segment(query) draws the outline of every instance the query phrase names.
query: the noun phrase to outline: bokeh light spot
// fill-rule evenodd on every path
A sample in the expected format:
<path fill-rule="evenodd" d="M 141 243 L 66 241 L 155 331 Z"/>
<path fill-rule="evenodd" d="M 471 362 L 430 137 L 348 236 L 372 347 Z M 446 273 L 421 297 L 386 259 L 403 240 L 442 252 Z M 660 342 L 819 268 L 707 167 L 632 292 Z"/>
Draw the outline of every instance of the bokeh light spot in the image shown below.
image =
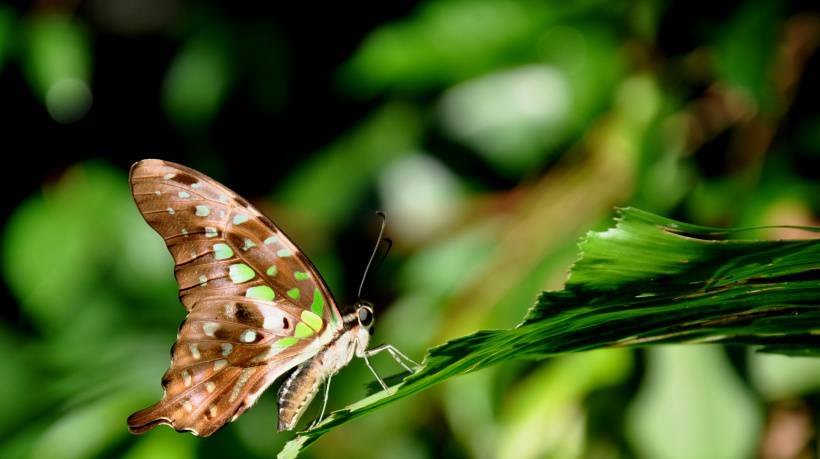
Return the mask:
<path fill-rule="evenodd" d="M 92 101 L 92 95 L 90 90 L 86 83 L 78 79 L 69 77 L 57 80 L 48 90 L 46 94 L 46 107 L 50 115 L 55 121 L 65 124 L 71 123 L 83 118 L 90 108 Z"/>

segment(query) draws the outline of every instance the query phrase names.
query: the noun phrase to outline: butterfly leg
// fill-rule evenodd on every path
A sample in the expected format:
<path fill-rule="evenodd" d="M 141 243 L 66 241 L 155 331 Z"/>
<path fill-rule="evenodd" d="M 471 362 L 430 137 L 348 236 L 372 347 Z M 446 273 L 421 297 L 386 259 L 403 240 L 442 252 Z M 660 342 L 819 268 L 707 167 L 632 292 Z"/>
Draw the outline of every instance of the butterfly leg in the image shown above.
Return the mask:
<path fill-rule="evenodd" d="M 366 364 L 384 390 L 384 391 L 389 393 L 389 388 L 375 370 L 371 364 L 368 358 L 368 353 L 366 350 L 362 355 L 362 357 L 365 361 Z"/>
<path fill-rule="evenodd" d="M 329 396 L 329 392 L 331 381 L 333 375 L 331 373 L 327 379 L 325 383 L 325 388 L 323 402 L 321 410 L 319 415 L 309 426 L 306 430 L 309 430 L 320 423 L 323 419 L 325 412 Z"/>
<path fill-rule="evenodd" d="M 390 344 L 384 344 L 365 351 L 366 356 L 373 356 L 383 351 L 387 351 L 393 359 L 409 372 L 414 373 L 420 368 L 419 364 Z M 413 367 L 408 366 L 407 363 L 410 363 Z"/>

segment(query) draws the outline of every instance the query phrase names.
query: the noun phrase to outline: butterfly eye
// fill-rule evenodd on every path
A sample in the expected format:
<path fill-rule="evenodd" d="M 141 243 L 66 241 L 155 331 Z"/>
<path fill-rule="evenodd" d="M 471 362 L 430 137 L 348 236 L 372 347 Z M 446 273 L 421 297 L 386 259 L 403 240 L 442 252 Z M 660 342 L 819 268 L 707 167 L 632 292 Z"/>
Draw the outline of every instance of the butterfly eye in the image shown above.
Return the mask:
<path fill-rule="evenodd" d="M 370 327 L 373 322 L 373 315 L 372 310 L 368 307 L 364 306 L 358 308 L 358 319 L 360 324 L 365 327 Z"/>

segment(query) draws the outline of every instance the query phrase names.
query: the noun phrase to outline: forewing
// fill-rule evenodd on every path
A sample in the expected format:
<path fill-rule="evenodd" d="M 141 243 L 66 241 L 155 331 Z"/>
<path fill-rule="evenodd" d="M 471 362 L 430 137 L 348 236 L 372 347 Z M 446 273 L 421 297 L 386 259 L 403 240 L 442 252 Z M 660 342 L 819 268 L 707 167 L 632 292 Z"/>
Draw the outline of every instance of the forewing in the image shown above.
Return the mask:
<path fill-rule="evenodd" d="M 318 348 L 309 346 L 317 337 L 341 328 L 341 316 L 317 271 L 293 242 L 269 220 L 245 200 L 217 182 L 187 167 L 160 160 L 143 160 L 132 167 L 130 181 L 134 198 L 145 219 L 164 239 L 175 261 L 175 273 L 180 289 L 180 298 L 189 313 L 173 349 L 171 367 L 163 378 L 164 396 L 160 402 L 131 416 L 128 424 L 133 432 L 140 433 L 162 423 L 205 436 L 242 413 L 280 375 L 316 353 Z"/>
<path fill-rule="evenodd" d="M 314 312 L 325 321 L 340 327 L 341 316 L 326 286 L 312 264 L 298 247 L 274 224 L 244 199 L 209 177 L 184 166 L 161 160 L 143 160 L 132 166 L 130 179 L 133 195 L 139 209 L 147 221 L 164 239 L 176 263 L 175 272 L 180 288 L 180 300 L 190 312 L 202 298 L 214 295 L 237 295 L 269 300 L 284 298 L 298 307 Z"/>

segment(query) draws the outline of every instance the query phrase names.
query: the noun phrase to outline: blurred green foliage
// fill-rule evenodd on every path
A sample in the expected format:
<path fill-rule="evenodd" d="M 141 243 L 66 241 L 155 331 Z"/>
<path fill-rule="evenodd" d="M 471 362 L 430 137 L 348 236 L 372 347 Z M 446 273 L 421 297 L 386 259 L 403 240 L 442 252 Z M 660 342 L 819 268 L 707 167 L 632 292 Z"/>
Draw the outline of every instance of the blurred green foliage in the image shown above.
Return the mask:
<path fill-rule="evenodd" d="M 25 51 L 23 53 L 23 66 L 33 89 L 44 102 L 51 116 L 59 122 L 72 122 L 83 116 L 91 104 L 90 82 L 92 57 L 90 47 L 88 33 L 82 26 L 68 16 L 61 14 L 42 14 L 28 18 L 29 22 L 22 27 Z"/>
<path fill-rule="evenodd" d="M 315 262 L 342 304 L 351 297 L 366 253 L 350 254 L 355 240 L 376 236 L 361 223 L 374 207 L 387 211 L 395 245 L 380 280 L 370 287 L 378 298 L 375 343 L 390 342 L 417 358 L 426 348 L 479 329 L 515 326 L 540 291 L 560 289 L 577 252 L 575 244 L 586 231 L 606 227 L 613 205 L 632 205 L 681 220 L 709 226 L 818 225 L 820 210 L 820 114 L 816 87 L 820 17 L 800 2 L 745 1 L 721 4 L 644 0 L 632 1 L 443 0 L 423 2 L 365 33 L 344 56 L 298 55 L 299 43 L 288 43 L 286 26 L 200 2 L 155 2 L 150 10 L 111 8 L 123 2 L 82 2 L 0 8 L 0 84 L 11 84 L 18 72 L 48 118 L 79 135 L 103 135 L 74 125 L 96 107 L 121 103 L 111 90 L 97 92 L 104 53 L 94 45 L 104 36 L 146 34 L 174 43 L 157 86 L 148 90 L 188 150 L 175 159 L 201 169 L 248 197 L 289 232 Z M 66 167 L 14 208 L 2 229 L 2 278 L 13 300 L 0 323 L 0 343 L 8 350 L 0 383 L 0 458 L 169 457 L 271 457 L 292 435 L 275 433 L 275 397 L 271 393 L 234 423 L 205 440 L 159 428 L 139 438 L 127 434 L 125 417 L 160 397 L 160 381 L 183 309 L 177 302 L 171 260 L 161 241 L 143 222 L 129 196 L 126 167 L 118 160 L 102 158 Z M 448 382 L 332 431 L 305 453 L 305 457 L 368 457 L 727 458 L 816 457 L 820 363 L 812 358 L 761 355 L 715 345 L 703 348 L 599 351 L 536 362 L 510 362 Z M 326 61 L 339 96 L 365 108 L 311 155 L 289 155 L 279 151 L 223 151 L 209 145 L 209 131 L 245 96 L 262 112 L 288 114 L 287 94 L 306 82 L 292 80 L 289 65 L 296 61 Z M 354 362 L 333 380 L 330 409 L 361 399 L 372 377 L 361 362 Z M 246 195 L 246 178 L 259 154 L 279 158 L 288 165 L 272 170 L 266 196 Z M 778 239 L 810 236 L 795 230 L 761 229 L 748 237 Z M 29 147 L 3 146 L 12 157 L 34 157 Z M 387 358 L 374 362 L 384 376 L 399 370 Z M 65 159 L 104 152 L 60 150 Z M 167 145 L 143 155 L 158 155 L 178 145 Z M 317 41 L 335 40 L 316 29 Z"/>

